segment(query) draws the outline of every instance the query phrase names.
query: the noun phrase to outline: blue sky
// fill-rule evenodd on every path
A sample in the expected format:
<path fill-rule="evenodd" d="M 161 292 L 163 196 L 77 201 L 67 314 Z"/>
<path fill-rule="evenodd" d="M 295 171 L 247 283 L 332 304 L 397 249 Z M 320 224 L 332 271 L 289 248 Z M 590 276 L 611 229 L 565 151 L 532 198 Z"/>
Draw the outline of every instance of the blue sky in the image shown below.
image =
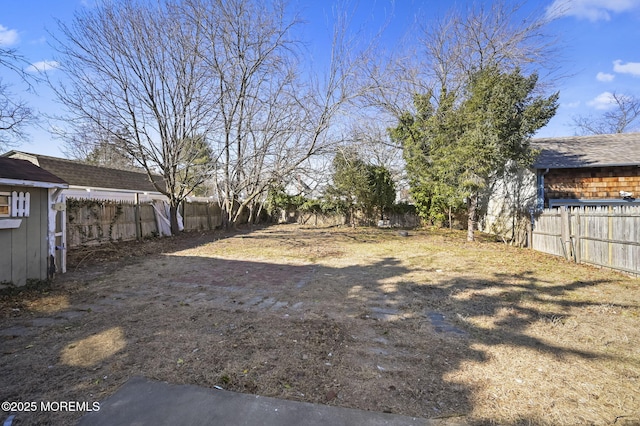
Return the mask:
<path fill-rule="evenodd" d="M 599 115 L 611 107 L 610 98 L 612 93 L 640 96 L 640 0 L 539 0 L 527 2 L 527 8 L 541 8 L 553 19 L 548 28 L 560 37 L 560 70 L 569 76 L 559 81 L 555 87 L 560 93 L 560 105 L 557 115 L 537 136 L 548 137 L 573 135 L 575 130 L 571 125 L 571 117 L 578 115 Z M 55 55 L 48 43 L 57 30 L 57 20 L 69 23 L 76 9 L 90 7 L 89 0 L 0 0 L 0 47 L 15 48 L 31 62 L 30 70 L 38 69 L 56 73 Z M 389 18 L 390 24 L 385 33 L 386 41 L 393 44 L 420 15 L 424 19 L 443 15 L 453 2 L 443 0 L 396 0 L 393 8 L 391 0 L 378 0 L 374 2 L 360 1 L 356 22 L 367 22 L 371 27 L 364 30 L 374 33 L 380 23 Z M 304 15 L 308 22 L 304 37 L 319 44 L 310 46 L 310 52 L 318 52 L 330 40 L 326 34 L 332 15 L 330 1 L 300 0 Z M 1 73 L 4 83 L 15 83 L 11 91 L 27 101 L 34 110 L 51 114 L 60 108 L 50 90 L 44 85 L 36 86 L 37 94 L 27 93 L 24 86 L 3 68 Z M 30 139 L 19 146 L 21 150 L 62 157 L 61 142 L 53 138 L 43 126 L 31 128 Z M 462 5 L 468 2 L 458 1 Z"/>

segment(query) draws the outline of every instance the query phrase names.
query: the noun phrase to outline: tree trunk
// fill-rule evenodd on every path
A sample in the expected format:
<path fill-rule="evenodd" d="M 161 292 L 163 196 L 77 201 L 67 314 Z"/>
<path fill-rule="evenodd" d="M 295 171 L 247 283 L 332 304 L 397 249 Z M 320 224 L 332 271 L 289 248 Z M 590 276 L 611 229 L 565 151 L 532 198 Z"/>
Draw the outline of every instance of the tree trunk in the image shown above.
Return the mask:
<path fill-rule="evenodd" d="M 467 241 L 475 241 L 474 235 L 474 231 L 476 226 L 476 213 L 478 202 L 478 193 L 474 193 L 469 196 L 467 204 L 468 208 L 468 222 L 467 237 Z"/>
<path fill-rule="evenodd" d="M 254 206 L 252 202 L 248 207 L 249 214 L 247 223 L 252 226 L 254 223 Z"/>
<path fill-rule="evenodd" d="M 234 212 L 235 202 L 232 198 L 228 198 L 225 202 L 225 206 L 223 218 L 223 223 L 225 230 L 235 229 L 234 216 Z"/>
<path fill-rule="evenodd" d="M 264 203 L 261 202 L 259 205 L 255 218 L 255 223 L 258 224 L 262 221 L 260 219 L 262 212 Z"/>
<path fill-rule="evenodd" d="M 171 200 L 170 205 L 170 221 L 171 233 L 172 235 L 176 235 L 180 232 L 178 224 L 177 216 L 178 210 L 178 205 L 174 205 L 174 200 Z"/>
<path fill-rule="evenodd" d="M 229 211 L 229 205 L 227 201 L 225 200 L 226 201 L 222 203 L 221 210 L 222 225 L 223 229 L 228 231 L 230 228 L 230 217 L 231 213 Z"/>

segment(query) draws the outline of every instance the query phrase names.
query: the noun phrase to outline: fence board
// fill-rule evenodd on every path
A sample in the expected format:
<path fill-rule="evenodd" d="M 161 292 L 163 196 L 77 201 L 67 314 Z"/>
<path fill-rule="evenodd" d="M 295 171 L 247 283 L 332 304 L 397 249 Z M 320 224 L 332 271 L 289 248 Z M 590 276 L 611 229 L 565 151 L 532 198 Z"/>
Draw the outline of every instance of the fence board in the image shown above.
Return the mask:
<path fill-rule="evenodd" d="M 82 245 L 100 244 L 111 241 L 124 241 L 136 239 L 136 203 L 99 200 L 80 200 L 69 198 L 67 202 L 67 247 L 76 247 Z M 185 230 L 211 230 L 221 225 L 222 221 L 220 206 L 213 203 L 184 203 L 184 220 Z M 142 238 L 159 235 L 156 214 L 151 203 L 141 203 L 139 207 L 141 234 Z"/>
<path fill-rule="evenodd" d="M 222 225 L 222 215 L 220 207 L 217 203 L 188 202 L 182 205 L 182 212 L 185 230 L 211 230 Z"/>
<path fill-rule="evenodd" d="M 564 256 L 564 253 L 562 245 L 562 234 L 561 215 L 555 211 L 548 211 L 539 216 L 534 225 L 533 234 L 533 248 L 539 251 L 559 256 Z"/>
<path fill-rule="evenodd" d="M 590 206 L 569 209 L 563 216 L 561 208 L 546 209 L 536 218 L 533 230 L 533 241 L 532 248 L 546 253 L 572 258 L 579 262 L 615 269 L 636 275 L 640 275 L 640 206 Z M 572 244 L 562 249 L 563 233 L 569 233 Z"/>

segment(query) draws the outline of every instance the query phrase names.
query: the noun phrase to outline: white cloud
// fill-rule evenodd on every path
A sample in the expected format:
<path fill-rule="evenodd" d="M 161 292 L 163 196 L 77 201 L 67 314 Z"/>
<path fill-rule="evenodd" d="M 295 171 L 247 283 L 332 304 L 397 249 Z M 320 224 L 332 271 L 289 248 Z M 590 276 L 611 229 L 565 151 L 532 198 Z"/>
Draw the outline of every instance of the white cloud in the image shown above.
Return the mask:
<path fill-rule="evenodd" d="M 45 60 L 46 61 L 41 61 L 33 63 L 25 69 L 26 72 L 33 73 L 44 72 L 58 68 L 60 66 L 59 62 L 55 61 L 51 61 Z"/>
<path fill-rule="evenodd" d="M 596 74 L 596 78 L 598 81 L 605 82 L 610 82 L 614 80 L 615 76 L 615 75 L 607 73 L 602 72 L 598 72 L 597 76 Z"/>
<path fill-rule="evenodd" d="M 580 106 L 581 102 L 579 101 L 574 101 L 576 102 L 571 102 L 562 104 L 563 107 L 570 108 L 576 108 Z"/>
<path fill-rule="evenodd" d="M 554 0 L 552 4 L 546 9 L 546 17 L 549 19 L 555 19 L 567 16 L 572 16 L 579 19 L 586 19 L 593 22 L 603 20 L 607 21 L 611 19 L 611 13 L 619 13 L 629 11 L 640 7 L 640 0 Z"/>
<path fill-rule="evenodd" d="M 617 60 L 613 62 L 614 66 L 613 70 L 618 73 L 629 74 L 633 76 L 640 77 L 640 62 L 628 62 L 624 65 L 621 60 Z"/>
<path fill-rule="evenodd" d="M 611 92 L 603 92 L 592 100 L 586 103 L 591 106 L 599 110 L 603 110 L 611 108 L 615 104 L 615 100 Z"/>
<path fill-rule="evenodd" d="M 9 29 L 0 24 L 0 46 L 9 46 L 14 44 L 18 42 L 18 38 L 19 38 L 17 30 Z"/>
<path fill-rule="evenodd" d="M 31 41 L 30 43 L 36 45 L 41 44 L 45 44 L 47 40 L 46 37 L 43 36 L 39 38 Z"/>

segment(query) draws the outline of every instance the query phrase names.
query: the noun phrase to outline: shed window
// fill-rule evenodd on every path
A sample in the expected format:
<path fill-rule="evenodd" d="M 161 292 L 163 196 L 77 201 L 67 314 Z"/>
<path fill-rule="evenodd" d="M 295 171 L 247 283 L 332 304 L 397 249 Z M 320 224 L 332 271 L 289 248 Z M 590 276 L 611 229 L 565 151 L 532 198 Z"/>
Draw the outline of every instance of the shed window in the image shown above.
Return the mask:
<path fill-rule="evenodd" d="M 0 217 L 29 217 L 30 209 L 30 194 L 27 192 L 19 192 L 13 191 L 12 193 L 4 192 L 0 192 Z"/>
<path fill-rule="evenodd" d="M 0 192 L 0 217 L 9 217 L 10 215 L 10 197 L 9 193 Z"/>

